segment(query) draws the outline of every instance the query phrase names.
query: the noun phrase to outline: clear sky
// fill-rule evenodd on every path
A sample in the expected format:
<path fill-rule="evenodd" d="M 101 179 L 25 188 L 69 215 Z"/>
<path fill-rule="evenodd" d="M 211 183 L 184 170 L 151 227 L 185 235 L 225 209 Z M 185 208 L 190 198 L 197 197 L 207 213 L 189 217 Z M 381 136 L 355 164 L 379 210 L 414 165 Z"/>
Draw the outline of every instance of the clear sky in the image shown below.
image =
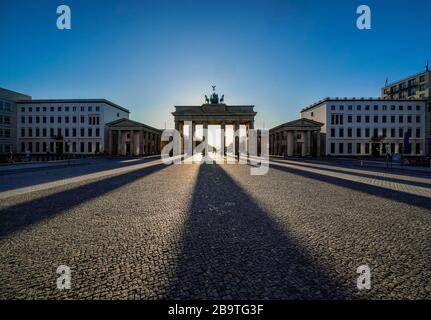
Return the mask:
<path fill-rule="evenodd" d="M 48 0 L 0 0 L 0 87 L 29 94 L 36 98 L 105 98 L 130 109 L 132 119 L 163 128 L 165 121 L 171 126 L 173 105 L 203 104 L 203 96 L 210 93 L 212 84 L 216 84 L 218 93 L 225 94 L 226 104 L 255 104 L 257 113 L 256 127 L 270 127 L 299 117 L 299 109 L 325 97 L 378 96 L 387 76 L 391 81 L 423 70 L 427 59 L 431 57 L 430 26 L 431 0 L 395 0 L 354 1 L 348 0 L 289 0 L 267 1 L 236 0 L 222 1 L 196 0 L 157 1 L 69 0 L 56 1 Z M 70 5 L 72 13 L 72 30 L 63 31 L 56 29 L 56 7 L 62 4 Z M 372 12 L 372 30 L 357 30 L 356 25 L 356 8 L 362 4 L 370 5 Z"/>

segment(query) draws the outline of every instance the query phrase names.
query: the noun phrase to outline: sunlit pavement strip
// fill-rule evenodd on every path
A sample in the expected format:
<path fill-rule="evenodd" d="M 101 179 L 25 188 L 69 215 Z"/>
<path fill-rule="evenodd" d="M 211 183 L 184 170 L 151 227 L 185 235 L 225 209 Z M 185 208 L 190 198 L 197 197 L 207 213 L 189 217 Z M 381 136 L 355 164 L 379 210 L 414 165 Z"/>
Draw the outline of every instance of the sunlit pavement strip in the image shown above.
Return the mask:
<path fill-rule="evenodd" d="M 275 165 L 302 171 L 314 173 L 360 183 L 372 186 L 376 186 L 390 190 L 400 191 L 414 195 L 420 195 L 426 197 L 431 198 L 431 188 L 428 188 L 400 183 L 384 180 L 357 176 L 349 173 L 359 173 L 377 176 L 390 177 L 409 181 L 413 181 L 429 183 L 431 179 L 423 179 L 415 177 L 408 178 L 399 175 L 378 173 L 370 171 L 364 171 L 331 166 L 328 166 L 316 164 L 309 164 L 308 166 L 317 166 L 322 169 L 311 168 L 313 167 L 307 168 L 307 162 L 296 163 L 288 160 L 279 160 L 278 162 L 270 162 Z M 341 173 L 330 171 L 324 169 L 341 170 L 347 173 Z"/>
<path fill-rule="evenodd" d="M 113 176 L 135 171 L 162 163 L 160 159 L 158 159 L 153 161 L 144 163 L 121 168 L 114 169 L 98 172 L 76 177 L 64 179 L 52 182 L 44 183 L 38 185 L 21 188 L 3 192 L 0 193 L 0 199 L 5 199 L 10 197 L 28 193 L 31 192 L 39 191 L 66 185 L 84 181 L 94 179 L 110 176 Z"/>

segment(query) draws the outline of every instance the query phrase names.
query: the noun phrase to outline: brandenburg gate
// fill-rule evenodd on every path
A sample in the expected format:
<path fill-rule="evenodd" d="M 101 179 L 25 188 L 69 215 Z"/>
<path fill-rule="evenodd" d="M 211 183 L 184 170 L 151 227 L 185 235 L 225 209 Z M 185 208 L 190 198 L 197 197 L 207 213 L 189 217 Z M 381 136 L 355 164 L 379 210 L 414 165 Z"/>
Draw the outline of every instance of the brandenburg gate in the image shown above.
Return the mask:
<path fill-rule="evenodd" d="M 241 125 L 246 125 L 247 138 L 250 129 L 254 129 L 254 119 L 257 113 L 254 110 L 254 105 L 226 105 L 224 102 L 224 95 L 219 99 L 218 95 L 215 91 L 216 86 L 212 86 L 213 92 L 209 98 L 205 94 L 205 103 L 199 106 L 175 106 L 175 111 L 171 113 L 174 117 L 175 125 L 175 129 L 180 132 L 180 134 L 183 142 L 184 140 L 184 124 L 187 120 L 192 122 L 192 128 L 193 150 L 196 142 L 196 125 L 202 125 L 205 133 L 208 129 L 208 125 L 220 125 L 222 130 L 221 132 L 226 132 L 226 125 L 232 125 L 235 139 L 235 153 L 238 154 L 239 150 L 239 133 L 239 129 Z M 226 155 L 226 138 L 223 134 L 224 143 L 222 144 L 225 146 L 224 155 Z M 182 151 L 184 150 L 184 146 L 182 146 Z"/>

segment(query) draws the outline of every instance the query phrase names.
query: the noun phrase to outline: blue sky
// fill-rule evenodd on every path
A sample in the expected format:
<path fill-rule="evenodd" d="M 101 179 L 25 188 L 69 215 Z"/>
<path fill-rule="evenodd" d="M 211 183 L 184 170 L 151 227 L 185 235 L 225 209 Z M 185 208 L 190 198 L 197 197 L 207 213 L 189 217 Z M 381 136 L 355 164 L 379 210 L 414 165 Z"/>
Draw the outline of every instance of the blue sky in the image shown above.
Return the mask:
<path fill-rule="evenodd" d="M 174 105 L 203 103 L 203 96 L 210 93 L 212 84 L 217 85 L 217 91 L 225 96 L 226 104 L 254 104 L 258 113 L 256 127 L 270 127 L 299 117 L 300 108 L 328 96 L 378 96 L 387 76 L 391 81 L 423 70 L 427 58 L 431 58 L 430 23 L 431 1 L 423 0 L 400 1 L 396 0 L 361 1 L 339 0 L 318 1 L 296 0 L 260 1 L 240 0 L 218 1 L 199 0 L 155 1 L 70 0 L 52 1 L 0 0 L 0 44 L 0 86 L 31 95 L 36 98 L 105 98 L 131 109 L 133 119 L 162 128 L 165 122 L 172 126 L 172 113 Z M 72 30 L 62 31 L 56 29 L 56 7 L 62 4 L 70 5 L 72 13 Z M 372 12 L 372 30 L 357 30 L 356 25 L 356 8 L 362 4 L 370 5 Z"/>

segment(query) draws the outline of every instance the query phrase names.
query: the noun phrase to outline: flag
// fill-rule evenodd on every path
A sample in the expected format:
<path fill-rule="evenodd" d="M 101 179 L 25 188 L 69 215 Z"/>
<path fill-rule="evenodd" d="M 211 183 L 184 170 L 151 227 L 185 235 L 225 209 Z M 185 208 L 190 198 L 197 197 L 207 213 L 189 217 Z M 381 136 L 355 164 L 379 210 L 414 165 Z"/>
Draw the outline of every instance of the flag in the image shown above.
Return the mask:
<path fill-rule="evenodd" d="M 426 71 L 429 71 L 429 60 L 427 59 L 426 67 Z"/>

